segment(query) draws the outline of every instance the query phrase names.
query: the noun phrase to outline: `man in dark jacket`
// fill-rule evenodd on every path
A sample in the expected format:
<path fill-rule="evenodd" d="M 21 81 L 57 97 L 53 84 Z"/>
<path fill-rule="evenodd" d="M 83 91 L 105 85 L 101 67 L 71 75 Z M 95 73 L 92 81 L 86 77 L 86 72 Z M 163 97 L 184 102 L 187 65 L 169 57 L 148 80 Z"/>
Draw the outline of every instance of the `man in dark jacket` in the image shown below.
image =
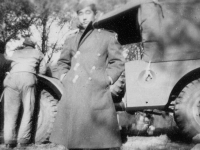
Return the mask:
<path fill-rule="evenodd" d="M 30 38 L 26 38 L 23 44 L 24 48 L 19 50 L 15 50 L 15 51 L 10 59 L 12 62 L 10 71 L 7 75 L 4 81 L 4 88 L 5 86 L 4 93 L 4 141 L 7 147 L 13 147 L 18 142 L 19 146 L 24 146 L 30 143 L 31 135 L 33 113 L 34 109 L 35 101 L 35 86 L 37 82 L 36 74 L 39 73 L 44 74 L 46 70 L 45 63 L 42 53 L 34 48 L 35 46 L 34 42 L 32 42 Z M 23 113 L 18 133 L 18 135 L 16 130 L 19 111 L 22 103 Z M 39 70 L 36 68 L 40 68 Z"/>
<path fill-rule="evenodd" d="M 65 88 L 62 98 L 58 105 L 58 111 L 51 136 L 50 141 L 59 145 L 63 145 L 69 149 L 100 149 L 117 148 L 121 146 L 121 140 L 117 118 L 117 116 L 109 87 L 116 81 L 124 70 L 124 60 L 122 53 L 121 45 L 118 43 L 116 34 L 105 30 L 93 29 L 91 21 L 94 21 L 96 13 L 96 8 L 95 4 L 85 0 L 82 0 L 77 7 L 77 12 L 81 28 L 78 33 L 68 38 L 65 42 L 61 56 L 53 73 L 53 76 L 61 80 Z"/>

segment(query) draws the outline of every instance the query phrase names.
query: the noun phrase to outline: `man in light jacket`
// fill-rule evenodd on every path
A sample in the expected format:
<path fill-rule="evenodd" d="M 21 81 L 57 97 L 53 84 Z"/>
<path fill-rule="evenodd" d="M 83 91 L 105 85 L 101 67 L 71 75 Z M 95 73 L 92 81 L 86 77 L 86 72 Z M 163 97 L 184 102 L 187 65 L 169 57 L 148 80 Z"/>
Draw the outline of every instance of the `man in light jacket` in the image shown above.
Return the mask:
<path fill-rule="evenodd" d="M 4 88 L 5 86 L 4 93 L 4 141 L 7 147 L 14 147 L 17 143 L 21 146 L 25 146 L 30 143 L 32 126 L 33 126 L 32 122 L 35 103 L 35 96 L 36 92 L 35 88 L 37 81 L 36 73 L 44 74 L 46 71 L 46 67 L 45 62 L 43 58 L 43 54 L 38 50 L 35 49 L 35 43 L 29 38 L 25 38 L 25 41 L 23 42 L 24 48 L 15 51 L 10 59 L 12 61 L 11 65 L 11 69 L 4 80 Z M 19 130 L 17 135 L 17 128 L 16 130 L 18 117 L 21 107 L 23 111 Z"/>

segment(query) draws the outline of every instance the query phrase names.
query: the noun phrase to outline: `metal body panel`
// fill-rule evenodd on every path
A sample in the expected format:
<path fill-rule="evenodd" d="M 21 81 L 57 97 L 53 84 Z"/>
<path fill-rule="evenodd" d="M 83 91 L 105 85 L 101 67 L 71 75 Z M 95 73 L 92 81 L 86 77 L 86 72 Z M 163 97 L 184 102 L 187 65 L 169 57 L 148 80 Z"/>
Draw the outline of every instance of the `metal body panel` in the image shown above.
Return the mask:
<path fill-rule="evenodd" d="M 129 111 L 134 110 L 138 110 L 154 108 L 160 109 L 164 107 L 167 103 L 169 99 L 170 94 L 172 90 L 179 80 L 188 73 L 195 69 L 199 68 L 200 64 L 200 60 L 177 61 L 166 62 L 150 63 L 140 60 L 136 61 L 132 61 L 125 64 L 126 82 L 126 110 Z"/>
<path fill-rule="evenodd" d="M 62 89 L 64 89 L 63 85 L 58 79 L 45 76 L 46 75 L 40 75 L 39 73 L 38 78 L 39 82 L 40 82 L 46 86 L 47 87 L 51 89 L 51 90 L 58 99 L 59 101 L 62 95 L 64 90 Z"/>

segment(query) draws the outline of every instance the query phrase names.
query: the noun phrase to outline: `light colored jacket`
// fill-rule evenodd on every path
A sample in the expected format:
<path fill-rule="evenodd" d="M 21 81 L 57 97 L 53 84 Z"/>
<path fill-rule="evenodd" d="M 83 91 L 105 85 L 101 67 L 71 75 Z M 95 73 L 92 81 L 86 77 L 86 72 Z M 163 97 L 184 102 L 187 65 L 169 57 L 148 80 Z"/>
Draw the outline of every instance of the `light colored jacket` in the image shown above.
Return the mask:
<path fill-rule="evenodd" d="M 46 64 L 44 59 L 43 58 L 44 56 L 41 51 L 40 51 L 28 46 L 28 47 L 23 48 L 25 49 L 17 50 L 15 51 L 10 59 L 12 61 L 11 66 L 11 68 L 10 73 L 23 72 L 29 72 L 35 74 L 39 73 L 41 74 L 45 74 L 46 72 Z"/>

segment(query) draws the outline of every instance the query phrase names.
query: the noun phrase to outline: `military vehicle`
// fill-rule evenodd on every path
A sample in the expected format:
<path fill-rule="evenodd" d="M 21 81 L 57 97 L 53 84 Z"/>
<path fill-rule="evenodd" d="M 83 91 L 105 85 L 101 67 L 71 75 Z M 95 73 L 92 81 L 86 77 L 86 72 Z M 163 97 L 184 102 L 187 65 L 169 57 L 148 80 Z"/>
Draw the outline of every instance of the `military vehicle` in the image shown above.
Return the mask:
<path fill-rule="evenodd" d="M 125 111 L 130 114 L 134 114 L 139 111 L 147 113 L 152 113 L 156 110 L 172 113 L 177 124 L 184 134 L 190 138 L 197 139 L 200 132 L 200 84 L 200 4 L 199 0 L 134 0 L 121 7 L 102 16 L 93 24 L 95 28 L 102 28 L 113 31 L 117 33 L 119 42 L 123 45 L 131 44 L 135 43 L 141 47 L 141 60 L 129 61 L 125 63 L 126 93 L 118 93 L 118 90 L 113 90 L 114 101 L 116 104 L 116 110 Z M 35 116 L 35 130 L 33 140 L 40 143 L 48 140 L 55 118 L 57 110 L 57 105 L 63 93 L 63 86 L 61 82 L 56 79 L 38 74 L 39 81 L 37 90 L 38 92 L 38 99 L 37 110 Z M 115 83 L 117 88 L 118 84 L 119 83 Z"/>
<path fill-rule="evenodd" d="M 200 1 L 196 0 L 134 0 L 120 8 L 106 14 L 97 20 L 94 24 L 94 28 L 104 28 L 108 30 L 112 30 L 118 33 L 118 40 L 122 45 L 136 43 L 141 46 L 142 60 L 130 61 L 125 64 L 126 90 L 126 95 L 124 99 L 125 111 L 132 114 L 137 111 L 140 111 L 150 113 L 155 110 L 159 110 L 170 113 L 173 113 L 174 119 L 181 130 L 186 136 L 197 140 L 200 132 Z"/>

